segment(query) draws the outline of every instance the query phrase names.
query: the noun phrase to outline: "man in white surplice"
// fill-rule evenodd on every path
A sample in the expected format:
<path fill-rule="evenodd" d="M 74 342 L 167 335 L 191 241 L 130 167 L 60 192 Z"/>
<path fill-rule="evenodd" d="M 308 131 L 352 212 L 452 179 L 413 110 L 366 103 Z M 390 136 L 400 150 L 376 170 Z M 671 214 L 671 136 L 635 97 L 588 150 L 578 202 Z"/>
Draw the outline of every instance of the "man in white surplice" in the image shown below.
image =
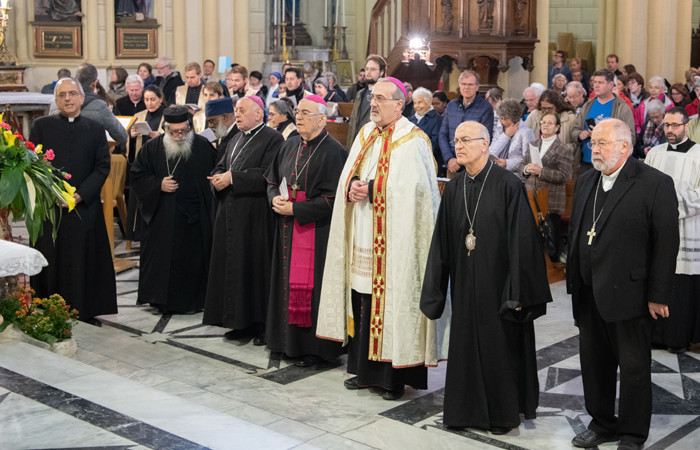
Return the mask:
<path fill-rule="evenodd" d="M 398 399 L 403 395 L 406 384 L 417 389 L 427 389 L 427 366 L 437 365 L 436 325 L 422 314 L 419 308 L 420 292 L 435 219 L 440 200 L 436 177 L 436 166 L 429 139 L 423 132 L 402 116 L 406 93 L 402 82 L 392 77 L 380 79 L 370 95 L 371 121 L 361 129 L 352 146 L 338 186 L 332 219 L 318 317 L 317 336 L 348 343 L 348 372 L 357 376 L 345 380 L 345 388 L 354 389 L 375 386 L 383 388 L 382 397 L 388 400 Z"/>

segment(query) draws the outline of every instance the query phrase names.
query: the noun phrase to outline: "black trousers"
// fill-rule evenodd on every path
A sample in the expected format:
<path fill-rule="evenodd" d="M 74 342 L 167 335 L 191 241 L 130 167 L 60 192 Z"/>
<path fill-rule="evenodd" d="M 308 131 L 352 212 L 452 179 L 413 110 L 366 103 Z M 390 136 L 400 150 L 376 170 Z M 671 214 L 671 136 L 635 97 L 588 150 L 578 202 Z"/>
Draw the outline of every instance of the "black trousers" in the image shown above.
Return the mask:
<path fill-rule="evenodd" d="M 581 305 L 578 317 L 580 354 L 586 409 L 593 419 L 588 428 L 598 433 L 615 434 L 627 441 L 643 444 L 647 440 L 652 410 L 651 359 L 651 341 L 652 320 L 649 314 L 621 322 L 604 322 L 595 303 L 592 287 L 582 287 Z M 618 366 L 620 370 L 620 391 L 618 416 L 615 415 L 616 384 Z"/>
<path fill-rule="evenodd" d="M 350 339 L 348 346 L 348 353 L 347 372 L 358 376 L 358 385 L 363 386 L 374 386 L 386 389 L 394 389 L 400 386 L 408 385 L 416 389 L 427 389 L 427 369 L 424 365 L 402 368 L 393 368 L 391 362 L 373 361 L 368 360 L 369 353 L 371 308 L 371 294 L 361 294 L 352 290 L 352 302 L 354 321 L 354 338 Z M 397 341 L 394 345 L 401 345 Z"/>

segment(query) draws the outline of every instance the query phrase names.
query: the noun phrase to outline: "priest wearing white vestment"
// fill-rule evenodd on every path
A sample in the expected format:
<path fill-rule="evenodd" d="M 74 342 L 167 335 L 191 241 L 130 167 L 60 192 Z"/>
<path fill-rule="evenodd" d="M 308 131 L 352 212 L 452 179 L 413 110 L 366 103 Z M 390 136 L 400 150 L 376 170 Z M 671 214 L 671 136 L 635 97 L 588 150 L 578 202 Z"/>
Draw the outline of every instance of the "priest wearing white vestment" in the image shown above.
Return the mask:
<path fill-rule="evenodd" d="M 345 388 L 357 389 L 375 386 L 383 389 L 382 398 L 389 400 L 399 399 L 403 394 L 406 384 L 417 389 L 427 389 L 427 366 L 437 365 L 436 323 L 427 319 L 419 309 L 420 293 L 435 220 L 440 200 L 436 177 L 436 166 L 429 139 L 423 132 L 402 116 L 406 95 L 403 83 L 393 77 L 378 80 L 370 96 L 371 121 L 363 127 L 354 141 L 340 179 L 333 211 L 318 317 L 317 335 L 322 338 L 344 342 L 348 347 L 348 372 L 357 376 L 345 380 Z"/>

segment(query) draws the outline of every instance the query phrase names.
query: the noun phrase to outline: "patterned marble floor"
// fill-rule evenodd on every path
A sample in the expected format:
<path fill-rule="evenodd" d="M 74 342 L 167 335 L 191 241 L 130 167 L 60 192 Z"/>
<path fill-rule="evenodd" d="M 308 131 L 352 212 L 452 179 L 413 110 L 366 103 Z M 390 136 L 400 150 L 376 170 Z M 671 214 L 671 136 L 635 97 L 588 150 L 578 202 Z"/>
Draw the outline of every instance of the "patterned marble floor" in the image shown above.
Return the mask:
<path fill-rule="evenodd" d="M 138 276 L 137 268 L 118 274 L 119 314 L 102 317 L 102 328 L 81 324 L 74 329 L 79 348 L 74 358 L 64 358 L 26 344 L 0 340 L 0 449 L 90 448 L 129 449 L 269 448 L 332 449 L 344 448 L 549 449 L 571 449 L 570 439 L 591 420 L 584 411 L 578 354 L 577 330 L 572 324 L 569 299 L 562 282 L 551 285 L 555 300 L 545 316 L 536 322 L 540 395 L 538 417 L 501 437 L 477 430 L 455 431 L 441 427 L 445 364 L 430 370 L 428 391 L 409 390 L 400 401 L 388 402 L 369 390 L 349 391 L 341 386 L 346 376 L 343 357 L 340 365 L 319 370 L 300 368 L 247 341 L 225 341 L 224 329 L 201 325 L 201 315 L 152 315 L 146 307 L 135 305 Z M 654 412 L 647 449 L 695 449 L 700 447 L 700 354 L 689 352 L 677 355 L 656 349 L 653 354 Z M 138 261 L 138 251 L 126 252 L 120 242 L 116 255 Z M 615 444 L 604 444 L 600 449 L 615 448 Z"/>

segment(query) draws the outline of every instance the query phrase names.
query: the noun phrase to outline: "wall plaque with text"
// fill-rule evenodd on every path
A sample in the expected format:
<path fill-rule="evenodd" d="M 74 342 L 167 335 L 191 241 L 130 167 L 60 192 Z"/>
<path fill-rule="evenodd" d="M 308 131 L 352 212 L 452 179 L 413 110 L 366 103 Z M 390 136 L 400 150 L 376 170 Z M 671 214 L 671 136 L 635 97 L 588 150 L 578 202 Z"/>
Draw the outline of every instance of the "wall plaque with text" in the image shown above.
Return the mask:
<path fill-rule="evenodd" d="M 157 53 L 156 28 L 130 28 L 117 26 L 116 29 L 116 58 L 153 58 L 157 57 Z"/>
<path fill-rule="evenodd" d="M 82 26 L 78 24 L 44 25 L 35 23 L 35 56 L 40 57 L 69 58 L 78 58 L 82 57 Z"/>

